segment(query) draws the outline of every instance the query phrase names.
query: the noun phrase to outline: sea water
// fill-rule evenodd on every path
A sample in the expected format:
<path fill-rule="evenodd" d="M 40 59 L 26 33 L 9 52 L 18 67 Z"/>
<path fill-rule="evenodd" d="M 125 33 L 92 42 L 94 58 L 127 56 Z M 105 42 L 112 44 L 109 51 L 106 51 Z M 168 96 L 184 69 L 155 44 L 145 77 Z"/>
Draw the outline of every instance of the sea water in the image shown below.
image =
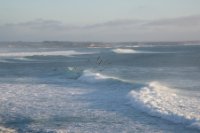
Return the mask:
<path fill-rule="evenodd" d="M 200 45 L 187 43 L 122 43 L 96 43 L 48 42 L 39 43 L 17 42 L 0 42 L 0 132 L 14 132 L 25 133 L 29 132 L 48 133 L 134 133 L 200 133 Z"/>

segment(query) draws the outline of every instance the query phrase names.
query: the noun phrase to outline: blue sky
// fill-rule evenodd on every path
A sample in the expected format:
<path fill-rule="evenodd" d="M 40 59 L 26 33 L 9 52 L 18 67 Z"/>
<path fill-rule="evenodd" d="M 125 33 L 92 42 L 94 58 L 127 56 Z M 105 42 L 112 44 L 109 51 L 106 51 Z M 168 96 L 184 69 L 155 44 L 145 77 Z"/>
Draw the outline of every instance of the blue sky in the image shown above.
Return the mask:
<path fill-rule="evenodd" d="M 5 0 L 0 0 L 0 41 L 11 40 L 39 41 L 46 40 L 61 40 L 84 41 L 152 41 L 197 40 L 200 33 L 200 7 L 199 9 L 200 0 L 11 0 L 13 1 Z M 159 26 L 154 24 L 159 23 Z"/>

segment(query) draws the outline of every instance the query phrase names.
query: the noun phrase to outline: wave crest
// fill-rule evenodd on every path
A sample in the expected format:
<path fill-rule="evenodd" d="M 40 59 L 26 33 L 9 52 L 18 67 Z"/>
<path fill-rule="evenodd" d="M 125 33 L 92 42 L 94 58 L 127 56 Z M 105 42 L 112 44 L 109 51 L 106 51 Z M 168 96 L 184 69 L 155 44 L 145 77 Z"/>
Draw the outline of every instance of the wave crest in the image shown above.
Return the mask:
<path fill-rule="evenodd" d="M 78 80 L 91 83 L 96 83 L 109 78 L 109 77 L 106 76 L 99 73 L 95 73 L 88 70 L 84 70 L 83 74 L 78 78 Z"/>
<path fill-rule="evenodd" d="M 38 52 L 14 52 L 4 53 L 0 53 L 0 57 L 19 57 L 34 56 L 70 56 L 75 55 L 90 54 L 94 54 L 94 52 L 80 52 L 72 50 L 68 50 L 70 51 L 54 51 Z"/>
<path fill-rule="evenodd" d="M 122 54 L 131 54 L 136 53 L 136 51 L 132 49 L 124 49 L 119 48 L 111 50 L 115 53 Z"/>
<path fill-rule="evenodd" d="M 200 104 L 198 100 L 192 97 L 186 97 L 177 95 L 172 89 L 157 82 L 151 82 L 146 86 L 140 89 L 139 91 L 133 90 L 128 94 L 128 96 L 133 106 L 151 115 L 160 117 L 167 120 L 172 121 L 175 123 L 180 123 L 188 125 L 190 127 L 197 128 L 195 129 L 200 129 L 200 111 L 199 113 L 200 108 L 199 106 Z"/>

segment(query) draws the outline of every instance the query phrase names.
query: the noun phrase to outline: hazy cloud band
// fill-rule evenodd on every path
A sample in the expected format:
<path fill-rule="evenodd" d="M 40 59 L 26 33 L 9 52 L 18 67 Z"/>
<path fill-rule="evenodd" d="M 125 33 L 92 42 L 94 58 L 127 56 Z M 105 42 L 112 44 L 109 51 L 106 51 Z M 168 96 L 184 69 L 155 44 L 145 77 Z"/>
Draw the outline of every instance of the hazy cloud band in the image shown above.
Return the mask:
<path fill-rule="evenodd" d="M 39 19 L 27 22 L 19 23 L 6 24 L 0 26 L 0 41 L 7 41 L 20 40 L 31 41 L 54 40 L 64 40 L 87 41 L 159 41 L 194 40 L 199 40 L 200 32 L 200 15 L 196 15 L 190 16 L 175 18 L 173 18 L 158 20 L 117 20 L 101 23 L 90 25 L 81 26 L 64 24 L 60 21 Z"/>

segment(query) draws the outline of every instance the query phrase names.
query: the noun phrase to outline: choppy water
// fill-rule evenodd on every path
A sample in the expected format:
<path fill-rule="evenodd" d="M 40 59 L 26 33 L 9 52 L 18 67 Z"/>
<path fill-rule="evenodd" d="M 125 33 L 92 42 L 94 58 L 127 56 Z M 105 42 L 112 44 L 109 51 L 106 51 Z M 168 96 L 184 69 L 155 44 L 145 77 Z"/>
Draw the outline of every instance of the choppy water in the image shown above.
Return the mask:
<path fill-rule="evenodd" d="M 102 133 L 108 133 L 113 132 L 118 133 L 125 132 L 129 133 L 136 132 L 152 133 L 156 132 L 169 133 L 196 133 L 200 132 L 200 46 L 197 44 L 143 44 L 127 43 L 109 44 L 99 43 L 95 44 L 62 42 L 28 43 L 19 42 L 17 43 L 0 43 L 0 131 L 25 133 L 28 132 L 89 133 L 93 132 Z"/>

